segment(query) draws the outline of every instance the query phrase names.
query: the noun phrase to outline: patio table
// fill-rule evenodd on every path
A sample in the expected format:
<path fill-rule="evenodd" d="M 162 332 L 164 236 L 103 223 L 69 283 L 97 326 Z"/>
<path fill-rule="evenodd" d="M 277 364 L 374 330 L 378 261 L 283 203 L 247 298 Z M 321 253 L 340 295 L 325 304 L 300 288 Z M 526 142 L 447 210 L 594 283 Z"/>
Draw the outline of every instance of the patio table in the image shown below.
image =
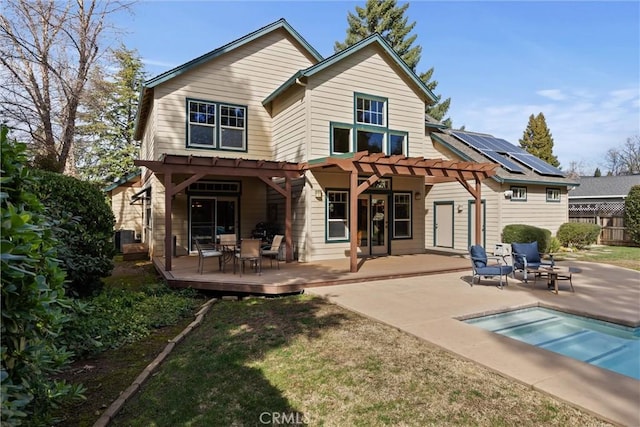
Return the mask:
<path fill-rule="evenodd" d="M 572 274 L 582 272 L 579 268 L 574 267 L 554 266 L 540 266 L 536 271 L 535 277 L 537 281 L 538 276 L 546 275 L 547 279 L 547 284 L 549 288 L 554 290 L 555 294 L 558 294 L 558 282 L 561 280 L 569 280 L 571 292 L 575 292 L 572 283 Z"/>

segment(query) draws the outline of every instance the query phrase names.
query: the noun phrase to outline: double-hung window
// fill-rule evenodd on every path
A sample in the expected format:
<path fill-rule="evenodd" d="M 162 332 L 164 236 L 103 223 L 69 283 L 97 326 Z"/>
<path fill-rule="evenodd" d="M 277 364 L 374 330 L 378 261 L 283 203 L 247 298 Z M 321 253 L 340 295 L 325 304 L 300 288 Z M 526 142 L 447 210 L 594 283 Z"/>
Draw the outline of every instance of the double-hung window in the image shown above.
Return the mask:
<path fill-rule="evenodd" d="M 246 107 L 228 104 L 188 99 L 187 103 L 188 114 L 187 147 L 233 150 L 246 150 L 247 131 L 246 114 Z"/>
<path fill-rule="evenodd" d="M 411 193 L 394 193 L 394 200 L 393 235 L 394 238 L 411 238 Z"/>
<path fill-rule="evenodd" d="M 349 191 L 327 191 L 327 222 L 326 226 L 327 234 L 327 240 L 344 240 L 349 238 L 348 232 L 349 222 Z"/>

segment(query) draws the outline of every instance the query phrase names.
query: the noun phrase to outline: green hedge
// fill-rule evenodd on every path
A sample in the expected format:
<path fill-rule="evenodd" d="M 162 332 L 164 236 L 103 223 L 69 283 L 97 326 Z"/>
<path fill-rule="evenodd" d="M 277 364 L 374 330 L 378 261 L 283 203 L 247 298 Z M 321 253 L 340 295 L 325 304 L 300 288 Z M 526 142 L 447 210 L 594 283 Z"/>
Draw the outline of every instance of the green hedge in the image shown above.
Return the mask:
<path fill-rule="evenodd" d="M 568 247 L 574 247 L 578 249 L 582 249 L 587 246 L 596 243 L 601 229 L 600 225 L 588 223 L 570 222 L 561 225 L 556 235 L 563 246 Z"/>
<path fill-rule="evenodd" d="M 538 250 L 541 252 L 549 252 L 551 244 L 551 231 L 546 229 L 524 224 L 511 224 L 504 227 L 502 233 L 502 242 L 509 243 L 527 243 L 537 241 L 538 243 Z"/>
<path fill-rule="evenodd" d="M 85 296 L 97 293 L 102 287 L 101 279 L 109 276 L 113 268 L 112 258 L 116 254 L 112 239 L 115 220 L 112 211 L 101 190 L 94 184 L 56 173 L 37 170 L 34 175 L 37 177 L 31 189 L 47 208 L 47 213 L 58 223 L 53 232 L 61 243 L 58 247 L 58 257 L 67 273 L 68 286 L 76 295 Z"/>

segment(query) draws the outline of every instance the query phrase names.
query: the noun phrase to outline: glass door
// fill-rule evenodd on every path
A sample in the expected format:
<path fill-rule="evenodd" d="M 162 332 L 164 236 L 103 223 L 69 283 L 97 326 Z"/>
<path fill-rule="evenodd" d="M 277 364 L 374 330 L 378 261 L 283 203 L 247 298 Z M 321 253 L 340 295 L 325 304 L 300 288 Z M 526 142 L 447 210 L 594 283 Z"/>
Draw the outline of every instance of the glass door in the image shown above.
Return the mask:
<path fill-rule="evenodd" d="M 234 198 L 198 197 L 191 197 L 190 210 L 190 233 L 191 239 L 198 238 L 201 242 L 206 243 L 217 242 L 219 234 L 237 234 L 237 200 Z"/>
<path fill-rule="evenodd" d="M 358 253 L 365 256 L 370 254 L 369 250 L 370 220 L 369 197 L 368 195 L 360 195 L 358 198 L 358 204 L 357 221 L 358 225 L 357 236 Z"/>
<path fill-rule="evenodd" d="M 388 234 L 387 236 L 388 222 L 387 195 L 371 195 L 371 255 L 388 255 Z"/>

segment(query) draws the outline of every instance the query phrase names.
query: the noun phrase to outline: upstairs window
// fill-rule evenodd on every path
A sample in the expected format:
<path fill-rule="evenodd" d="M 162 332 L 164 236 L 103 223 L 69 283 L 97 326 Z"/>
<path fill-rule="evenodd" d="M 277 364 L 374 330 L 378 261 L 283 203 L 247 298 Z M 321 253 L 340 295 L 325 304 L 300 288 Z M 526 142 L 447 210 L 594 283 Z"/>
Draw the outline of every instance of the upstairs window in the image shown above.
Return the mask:
<path fill-rule="evenodd" d="M 246 107 L 198 100 L 187 100 L 188 118 L 187 147 L 246 151 L 246 131 L 247 127 L 246 120 Z"/>
<path fill-rule="evenodd" d="M 386 126 L 385 114 L 386 106 L 386 99 L 370 97 L 361 95 L 356 95 L 356 122 L 362 124 L 366 124 L 380 126 Z"/>
<path fill-rule="evenodd" d="M 189 119 L 189 146 L 214 148 L 216 144 L 216 112 L 217 108 L 216 104 L 206 102 L 190 101 L 188 103 Z"/>

